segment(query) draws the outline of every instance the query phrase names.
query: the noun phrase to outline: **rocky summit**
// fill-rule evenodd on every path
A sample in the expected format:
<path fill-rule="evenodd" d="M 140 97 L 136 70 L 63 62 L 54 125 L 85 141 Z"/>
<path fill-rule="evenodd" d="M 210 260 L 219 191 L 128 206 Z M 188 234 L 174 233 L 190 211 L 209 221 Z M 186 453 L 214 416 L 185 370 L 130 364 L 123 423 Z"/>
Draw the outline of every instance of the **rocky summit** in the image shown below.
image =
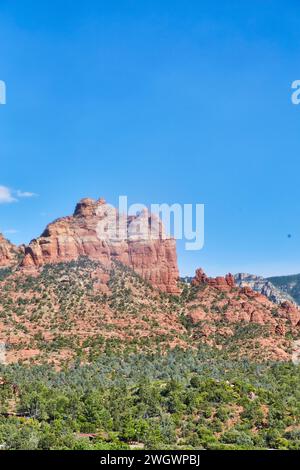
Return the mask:
<path fill-rule="evenodd" d="M 162 291 L 170 293 L 178 293 L 177 283 L 179 276 L 177 264 L 176 243 L 174 239 L 165 236 L 161 222 L 152 214 L 144 211 L 135 216 L 124 217 L 102 199 L 96 200 L 85 198 L 78 203 L 72 216 L 61 218 L 48 225 L 41 237 L 34 240 L 25 248 L 25 256 L 22 264 L 22 268 L 40 267 L 46 264 L 65 262 L 76 260 L 81 256 L 85 256 L 92 260 L 98 261 L 106 266 L 110 266 L 112 261 L 118 261 L 130 267 L 152 285 Z"/>

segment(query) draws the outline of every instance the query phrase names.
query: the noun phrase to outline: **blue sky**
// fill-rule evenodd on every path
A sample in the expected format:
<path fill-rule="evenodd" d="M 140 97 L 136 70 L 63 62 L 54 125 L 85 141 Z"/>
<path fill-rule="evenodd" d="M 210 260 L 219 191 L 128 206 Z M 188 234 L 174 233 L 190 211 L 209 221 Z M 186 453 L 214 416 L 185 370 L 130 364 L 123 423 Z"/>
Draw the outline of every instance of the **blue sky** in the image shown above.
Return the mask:
<path fill-rule="evenodd" d="M 163 1 L 30 1 L 0 0 L 0 78 L 7 84 L 7 104 L 0 107 L 0 185 L 10 188 L 15 201 L 0 205 L 0 228 L 15 243 L 26 242 L 40 234 L 47 223 L 55 218 L 72 213 L 76 201 L 85 196 L 106 198 L 110 203 L 117 203 L 118 195 L 128 195 L 130 203 L 205 203 L 205 248 L 198 252 L 185 252 L 183 243 L 177 243 L 181 274 L 190 274 L 200 265 L 211 275 L 241 271 L 268 275 L 300 272 L 300 188 L 299 181 L 300 159 L 300 106 L 291 105 L 291 82 L 300 78 L 300 4 L 296 1 Z"/>

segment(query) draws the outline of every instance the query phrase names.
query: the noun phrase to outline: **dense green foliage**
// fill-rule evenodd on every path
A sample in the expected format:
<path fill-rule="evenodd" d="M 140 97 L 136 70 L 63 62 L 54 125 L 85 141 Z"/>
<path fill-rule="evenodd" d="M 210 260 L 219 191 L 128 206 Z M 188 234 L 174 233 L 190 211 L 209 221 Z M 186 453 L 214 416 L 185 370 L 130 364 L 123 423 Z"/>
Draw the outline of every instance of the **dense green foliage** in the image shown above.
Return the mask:
<path fill-rule="evenodd" d="M 74 364 L 72 368 L 56 371 L 48 365 L 28 367 L 19 365 L 1 366 L 0 373 L 4 383 L 0 387 L 1 410 L 0 427 L 0 447 L 8 449 L 122 449 L 142 447 L 149 449 L 252 449 L 257 448 L 300 449 L 300 368 L 290 363 L 264 364 L 258 365 L 247 361 L 233 362 L 216 351 L 203 346 L 199 351 L 174 350 L 164 355 L 157 353 L 152 355 L 132 354 L 125 356 L 104 354 L 90 365 Z M 89 437 L 83 433 L 93 433 Z"/>

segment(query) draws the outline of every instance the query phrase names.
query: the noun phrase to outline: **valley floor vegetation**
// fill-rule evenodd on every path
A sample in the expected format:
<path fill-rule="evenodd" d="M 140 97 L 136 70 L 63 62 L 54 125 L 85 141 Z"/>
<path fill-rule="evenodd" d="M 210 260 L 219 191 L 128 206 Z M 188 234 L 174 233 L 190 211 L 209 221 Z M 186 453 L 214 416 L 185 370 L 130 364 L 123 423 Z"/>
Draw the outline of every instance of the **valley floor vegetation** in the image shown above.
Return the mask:
<path fill-rule="evenodd" d="M 0 449 L 5 450 L 80 449 L 84 450 L 145 449 L 163 450 L 167 449 L 296 449 L 300 451 L 300 367 L 290 363 L 273 363 L 255 364 L 246 360 L 234 361 L 208 346 L 202 346 L 197 351 L 176 349 L 163 354 L 158 351 L 153 354 L 104 354 L 88 365 L 83 365 L 78 361 L 70 368 L 58 371 L 48 365 L 33 366 L 13 365 L 0 367 Z"/>

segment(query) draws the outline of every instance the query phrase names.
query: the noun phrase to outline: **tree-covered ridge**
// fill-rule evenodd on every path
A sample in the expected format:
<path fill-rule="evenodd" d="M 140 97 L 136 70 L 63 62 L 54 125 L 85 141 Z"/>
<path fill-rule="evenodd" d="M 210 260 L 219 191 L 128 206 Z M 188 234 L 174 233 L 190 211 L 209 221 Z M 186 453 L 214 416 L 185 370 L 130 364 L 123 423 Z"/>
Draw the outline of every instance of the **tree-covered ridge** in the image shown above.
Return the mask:
<path fill-rule="evenodd" d="M 165 355 L 155 354 L 103 355 L 90 365 L 73 364 L 73 368 L 57 371 L 48 366 L 35 366 L 30 368 L 18 365 L 9 366 L 1 369 L 2 383 L 0 387 L 1 407 L 0 430 L 0 446 L 7 449 L 119 449 L 123 448 L 170 449 L 300 449 L 300 367 L 289 363 L 254 364 L 247 361 L 234 362 L 212 349 L 204 347 L 197 351 L 174 350 Z"/>
<path fill-rule="evenodd" d="M 34 274 L 13 269 L 1 270 L 0 275 L 0 344 L 7 363 L 19 361 L 35 364 L 48 363 L 59 366 L 71 363 L 77 358 L 84 362 L 91 362 L 104 352 L 115 351 L 140 352 L 165 351 L 170 347 L 195 348 L 204 343 L 212 345 L 229 353 L 235 358 L 248 357 L 255 361 L 272 360 L 290 360 L 293 340 L 299 337 L 300 329 L 292 326 L 288 319 L 282 316 L 281 309 L 264 297 L 258 298 L 247 295 L 238 288 L 232 288 L 227 292 L 211 286 L 192 286 L 182 282 L 180 295 L 168 295 L 155 289 L 131 269 L 117 262 L 109 268 L 83 257 L 77 261 L 46 266 Z"/>
<path fill-rule="evenodd" d="M 87 361 L 91 361 L 105 350 L 117 347 L 121 349 L 129 345 L 134 350 L 138 348 L 153 350 L 157 345 L 183 344 L 186 333 L 179 319 L 182 308 L 178 299 L 155 290 L 132 270 L 117 262 L 109 269 L 97 262 L 84 258 L 77 261 L 45 266 L 39 273 L 32 275 L 17 271 L 3 271 L 0 286 L 0 322 L 3 326 L 0 332 L 0 341 L 6 342 L 8 362 L 17 361 L 65 363 L 79 356 Z"/>

